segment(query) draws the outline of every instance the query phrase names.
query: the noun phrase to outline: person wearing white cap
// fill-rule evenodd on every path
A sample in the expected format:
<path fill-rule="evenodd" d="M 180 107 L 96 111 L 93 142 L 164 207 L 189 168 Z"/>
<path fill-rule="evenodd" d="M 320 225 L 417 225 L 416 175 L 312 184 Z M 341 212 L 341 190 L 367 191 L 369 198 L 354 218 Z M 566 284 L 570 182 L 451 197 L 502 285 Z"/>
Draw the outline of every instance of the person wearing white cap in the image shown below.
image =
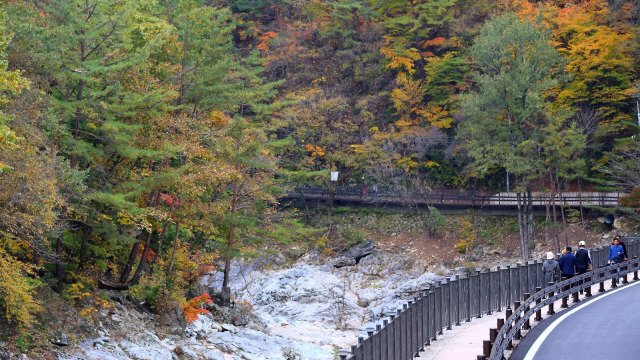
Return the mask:
<path fill-rule="evenodd" d="M 576 258 L 576 262 L 575 266 L 578 275 L 583 274 L 587 272 L 587 270 L 592 271 L 592 263 L 589 251 L 585 247 L 586 244 L 585 241 L 579 241 L 579 248 L 575 254 Z M 578 285 L 581 285 L 583 281 L 581 279 L 578 283 Z M 581 295 L 583 292 L 583 290 L 580 290 Z"/>
<path fill-rule="evenodd" d="M 544 287 L 546 287 L 549 283 L 553 283 L 559 272 L 559 266 L 558 262 L 554 258 L 553 252 L 547 252 L 547 260 L 543 264 Z"/>

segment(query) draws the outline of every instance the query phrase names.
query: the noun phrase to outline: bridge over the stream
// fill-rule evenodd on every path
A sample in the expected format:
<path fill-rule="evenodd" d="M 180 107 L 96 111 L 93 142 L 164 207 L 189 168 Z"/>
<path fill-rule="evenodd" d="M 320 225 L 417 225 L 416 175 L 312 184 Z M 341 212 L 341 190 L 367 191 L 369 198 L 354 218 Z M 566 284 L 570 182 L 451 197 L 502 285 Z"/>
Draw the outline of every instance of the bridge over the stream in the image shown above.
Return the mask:
<path fill-rule="evenodd" d="M 418 209 L 433 206 L 446 213 L 459 213 L 469 208 L 475 208 L 489 215 L 513 215 L 517 209 L 518 201 L 516 193 L 481 194 L 470 192 L 446 191 L 441 190 L 423 193 L 417 192 L 410 193 L 380 189 L 376 191 L 370 188 L 346 187 L 325 188 L 307 187 L 299 187 L 284 196 L 283 200 L 288 200 L 298 206 L 310 206 L 314 203 L 326 203 L 332 205 L 343 205 L 405 209 L 409 208 Z M 545 216 L 546 207 L 552 205 L 576 208 L 582 207 L 585 214 L 596 215 L 600 214 L 599 208 L 609 208 L 618 206 L 619 199 L 625 193 L 615 192 L 568 192 L 557 194 L 553 197 L 548 193 L 533 193 L 532 200 L 532 206 L 535 216 Z"/>
<path fill-rule="evenodd" d="M 608 354 L 605 350 L 619 348 L 612 343 L 634 322 L 624 318 L 640 318 L 640 310 L 628 308 L 610 308 L 603 300 L 616 304 L 630 304 L 638 290 L 640 263 L 640 237 L 624 237 L 630 259 L 614 266 L 607 265 L 608 246 L 590 249 L 594 270 L 547 286 L 543 285 L 542 262 L 537 260 L 496 269 L 479 269 L 460 277 L 447 277 L 440 282 L 427 286 L 399 309 L 390 309 L 380 321 L 368 329 L 349 350 L 340 350 L 338 355 L 341 360 L 408 360 L 416 358 L 433 360 L 450 359 L 544 359 L 551 353 L 554 359 L 560 350 L 565 354 L 576 354 L 575 347 L 556 338 L 562 336 L 581 346 L 588 341 L 593 349 L 601 347 L 599 354 Z M 438 354 L 429 356 L 430 345 L 447 338 L 447 332 L 455 333 L 458 326 L 467 322 L 478 323 L 474 328 L 483 330 L 485 334 L 462 330 L 476 337 L 477 348 L 465 352 L 458 349 L 444 349 L 439 345 Z M 596 318 L 610 331 L 617 329 L 615 333 L 604 333 L 598 329 L 591 329 L 590 334 L 598 337 L 591 339 L 577 337 L 590 325 L 574 317 L 572 326 L 579 328 L 570 329 L 562 335 L 549 336 L 550 331 L 562 328 L 561 322 L 578 311 Z M 630 351 L 617 351 L 609 357 L 586 357 L 608 359 L 634 359 L 638 353 L 629 358 Z M 563 349 L 555 349 L 561 342 Z M 593 312 L 601 312 L 599 318 Z M 618 317 L 621 313 L 629 316 Z M 620 282 L 614 281 L 619 276 Z"/>

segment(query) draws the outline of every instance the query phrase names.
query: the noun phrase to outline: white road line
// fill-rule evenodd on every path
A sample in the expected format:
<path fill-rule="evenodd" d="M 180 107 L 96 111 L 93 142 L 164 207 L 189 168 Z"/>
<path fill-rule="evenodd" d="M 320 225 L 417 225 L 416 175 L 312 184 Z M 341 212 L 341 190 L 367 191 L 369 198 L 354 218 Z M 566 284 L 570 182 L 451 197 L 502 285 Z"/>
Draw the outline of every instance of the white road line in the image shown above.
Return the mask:
<path fill-rule="evenodd" d="M 551 325 L 547 327 L 544 331 L 536 340 L 527 353 L 523 360 L 533 360 L 535 355 L 545 340 L 556 327 L 564 320 L 574 313 L 583 308 L 590 305 L 599 300 L 616 292 L 627 288 L 632 286 L 639 285 L 640 282 L 635 282 L 631 284 L 614 290 L 613 290 L 601 295 L 586 303 L 582 304 L 571 310 L 554 321 Z"/>

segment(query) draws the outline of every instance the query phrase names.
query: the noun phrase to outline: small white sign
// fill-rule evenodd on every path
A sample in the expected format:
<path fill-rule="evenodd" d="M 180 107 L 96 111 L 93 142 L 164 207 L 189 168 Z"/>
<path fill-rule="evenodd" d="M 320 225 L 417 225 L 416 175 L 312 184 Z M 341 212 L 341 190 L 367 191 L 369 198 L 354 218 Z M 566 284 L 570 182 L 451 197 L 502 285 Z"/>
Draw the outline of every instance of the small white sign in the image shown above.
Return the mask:
<path fill-rule="evenodd" d="M 329 180 L 334 181 L 338 181 L 338 176 L 339 172 L 332 172 L 330 173 L 331 179 Z"/>

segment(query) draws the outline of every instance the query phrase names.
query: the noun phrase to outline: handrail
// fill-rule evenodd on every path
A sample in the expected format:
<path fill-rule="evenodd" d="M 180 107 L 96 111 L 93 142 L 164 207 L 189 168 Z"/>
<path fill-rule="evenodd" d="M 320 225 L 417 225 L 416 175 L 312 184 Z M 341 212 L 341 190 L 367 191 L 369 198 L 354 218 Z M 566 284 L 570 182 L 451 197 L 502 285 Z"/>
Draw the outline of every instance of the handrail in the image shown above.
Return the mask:
<path fill-rule="evenodd" d="M 370 203 L 391 203 L 414 204 L 441 205 L 492 206 L 517 206 L 518 196 L 514 193 L 501 193 L 490 195 L 484 195 L 467 192 L 437 191 L 427 193 L 415 192 L 408 192 L 404 193 L 389 191 L 382 189 L 375 192 L 370 189 L 366 190 L 353 187 L 338 187 L 330 189 L 311 187 L 299 187 L 283 197 L 294 198 L 303 197 L 307 199 L 327 200 L 331 199 L 335 200 L 356 201 Z M 536 193 L 532 198 L 532 206 L 544 206 L 550 204 L 553 200 L 557 205 L 578 206 L 617 206 L 619 199 L 625 193 L 615 192 L 583 192 L 576 195 L 567 195 L 575 193 L 557 194 L 552 198 L 549 193 Z"/>
<path fill-rule="evenodd" d="M 635 271 L 634 281 L 638 279 L 637 272 L 640 265 L 640 237 L 624 237 L 629 255 L 637 258 L 612 266 L 605 266 L 609 247 L 600 247 L 590 250 L 594 271 L 555 283 L 542 290 L 544 278 L 541 268 L 542 263 L 535 259 L 531 262 L 484 271 L 479 268 L 473 273 L 467 273 L 465 277 L 453 276 L 427 286 L 401 308 L 390 310 L 378 325 L 366 329 L 367 336 L 358 337 L 358 344 L 352 346 L 350 351 L 340 350 L 339 357 L 343 360 L 410 360 L 446 330 L 463 322 L 470 322 L 473 317 L 479 317 L 506 308 L 506 320 L 492 341 L 494 345 L 484 349 L 486 357 L 494 360 L 501 359 L 506 349 L 529 321 L 532 315 L 545 306 L 553 307 L 553 302 L 583 289 L 590 295 L 590 285 L 601 283 L 600 289 L 604 291 L 604 281 L 613 278 L 617 274 L 607 274 L 613 269 L 618 267 L 622 269 L 619 276 L 626 278 L 626 274 Z M 583 284 L 577 285 L 580 280 L 584 280 Z M 521 305 L 518 299 L 524 299 Z M 514 310 L 509 306 L 516 305 Z"/>
<path fill-rule="evenodd" d="M 504 325 L 499 331 L 488 358 L 494 360 L 500 360 L 504 358 L 504 352 L 508 349 L 516 334 L 531 317 L 541 309 L 558 300 L 597 284 L 616 277 L 621 277 L 632 272 L 636 272 L 635 280 L 637 280 L 637 272 L 640 261 L 636 255 L 635 259 L 604 267 L 557 283 L 543 290 L 537 292 L 523 302 L 518 308 L 514 310 L 511 316 L 506 319 Z M 615 272 L 616 267 L 621 269 L 619 273 Z M 530 307 L 534 302 L 536 306 Z M 577 284 L 582 280 L 583 284 Z M 559 292 L 555 291 L 566 289 Z M 540 302 L 537 301 L 546 298 Z"/>

